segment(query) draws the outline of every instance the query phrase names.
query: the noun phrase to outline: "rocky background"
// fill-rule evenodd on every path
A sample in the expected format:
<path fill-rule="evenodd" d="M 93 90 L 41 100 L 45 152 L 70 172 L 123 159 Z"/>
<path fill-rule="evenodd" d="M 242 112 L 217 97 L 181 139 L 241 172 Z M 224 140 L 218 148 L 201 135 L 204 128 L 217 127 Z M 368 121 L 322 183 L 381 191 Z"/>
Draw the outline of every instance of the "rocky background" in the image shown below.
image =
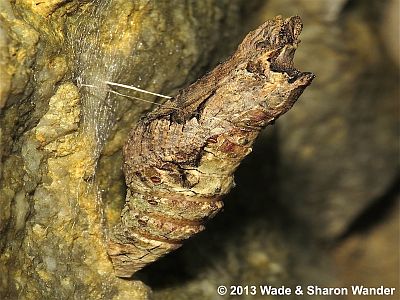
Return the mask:
<path fill-rule="evenodd" d="M 353 284 L 399 287 L 399 74 L 399 0 L 305 0 L 227 1 L 136 1 L 118 0 L 96 1 L 63 1 L 5 0 L 0 4 L 0 299 L 218 299 L 215 288 L 219 285 L 294 285 L 349 286 Z M 123 83 L 170 95 L 199 76 L 229 54 L 248 31 L 277 14 L 302 16 L 304 28 L 295 61 L 298 70 L 315 72 L 317 77 L 292 110 L 278 121 L 274 129 L 267 130 L 236 175 L 237 187 L 226 200 L 225 211 L 208 224 L 207 230 L 186 242 L 182 248 L 136 274 L 131 281 L 115 278 L 103 245 L 108 228 L 117 221 L 125 196 L 125 188 L 121 170 L 121 147 L 129 130 L 143 113 L 151 109 L 156 98 L 120 89 L 114 91 L 143 99 L 131 99 L 107 92 L 106 80 Z M 354 297 L 335 297 L 330 299 L 358 299 Z M 258 299 L 255 295 L 239 299 Z"/>

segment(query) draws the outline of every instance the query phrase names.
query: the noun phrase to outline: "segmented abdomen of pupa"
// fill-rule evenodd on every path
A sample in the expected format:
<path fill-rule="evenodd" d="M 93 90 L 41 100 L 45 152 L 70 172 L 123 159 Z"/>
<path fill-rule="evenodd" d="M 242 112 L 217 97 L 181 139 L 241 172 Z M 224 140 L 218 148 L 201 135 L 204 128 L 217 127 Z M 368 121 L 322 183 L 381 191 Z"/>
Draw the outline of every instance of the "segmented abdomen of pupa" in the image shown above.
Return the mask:
<path fill-rule="evenodd" d="M 205 222 L 216 214 L 223 206 L 222 197 L 227 194 L 234 185 L 233 176 L 234 172 L 244 157 L 250 153 L 252 144 L 262 128 L 271 123 L 290 108 L 315 76 L 310 73 L 302 73 L 293 68 L 292 60 L 301 26 L 300 18 L 296 17 L 285 19 L 278 17 L 272 21 L 268 21 L 247 36 L 233 56 L 226 62 L 181 92 L 162 107 L 142 119 L 132 131 L 124 147 L 124 164 L 123 168 L 128 189 L 126 204 L 121 214 L 121 221 L 114 229 L 108 243 L 108 253 L 113 263 L 117 276 L 128 277 L 148 263 L 181 246 L 182 241 L 203 230 Z"/>

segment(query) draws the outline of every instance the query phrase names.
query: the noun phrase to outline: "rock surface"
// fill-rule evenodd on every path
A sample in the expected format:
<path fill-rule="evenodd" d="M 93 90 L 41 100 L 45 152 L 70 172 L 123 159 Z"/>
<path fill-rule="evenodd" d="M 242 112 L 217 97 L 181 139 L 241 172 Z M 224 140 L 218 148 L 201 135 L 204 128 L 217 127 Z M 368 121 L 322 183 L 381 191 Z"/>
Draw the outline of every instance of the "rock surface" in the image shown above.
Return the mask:
<path fill-rule="evenodd" d="M 193 79 L 208 62 L 211 54 L 226 34 L 233 32 L 237 22 L 239 1 L 220 1 L 217 5 L 212 1 L 191 2 L 107 1 L 46 1 L 21 0 L 0 2 L 0 66 L 2 71 L 0 89 L 0 208 L 0 275 L 0 299 L 148 299 L 150 290 L 139 281 L 124 281 L 116 278 L 104 247 L 106 224 L 118 216 L 125 195 L 119 160 L 121 147 L 127 133 L 143 111 L 150 109 L 155 97 L 134 101 L 107 92 L 108 87 L 103 81 L 112 81 L 139 86 L 156 92 L 173 93 L 176 88 Z M 129 96 L 144 97 L 130 92 Z"/>

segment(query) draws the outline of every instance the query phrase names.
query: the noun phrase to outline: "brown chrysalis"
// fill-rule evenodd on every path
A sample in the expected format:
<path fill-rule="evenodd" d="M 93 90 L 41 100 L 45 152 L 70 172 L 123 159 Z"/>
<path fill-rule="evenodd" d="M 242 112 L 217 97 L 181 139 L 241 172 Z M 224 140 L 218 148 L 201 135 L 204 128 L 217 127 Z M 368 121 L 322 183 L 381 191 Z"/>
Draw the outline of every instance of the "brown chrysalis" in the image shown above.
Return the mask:
<path fill-rule="evenodd" d="M 181 246 L 182 241 L 203 230 L 205 221 L 213 217 L 223 206 L 222 197 L 227 194 L 233 185 L 233 174 L 243 158 L 251 152 L 251 146 L 262 128 L 271 123 L 284 113 L 289 110 L 314 77 L 312 73 L 300 72 L 293 67 L 293 58 L 302 26 L 301 20 L 298 16 L 285 19 L 278 17 L 266 22 L 254 31 L 248 34 L 232 57 L 205 76 L 182 91 L 175 97 L 140 121 L 132 131 L 124 147 L 124 171 L 128 190 L 125 206 L 121 214 L 121 221 L 113 230 L 108 242 L 108 253 L 113 263 L 117 277 L 130 277 L 133 273 L 167 253 Z"/>

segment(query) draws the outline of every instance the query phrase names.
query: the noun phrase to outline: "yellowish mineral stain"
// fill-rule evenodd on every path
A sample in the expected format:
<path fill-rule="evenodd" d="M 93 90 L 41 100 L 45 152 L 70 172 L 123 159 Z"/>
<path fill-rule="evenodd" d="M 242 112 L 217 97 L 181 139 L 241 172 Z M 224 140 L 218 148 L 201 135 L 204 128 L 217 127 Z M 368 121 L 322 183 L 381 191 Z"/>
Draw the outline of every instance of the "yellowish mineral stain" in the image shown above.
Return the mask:
<path fill-rule="evenodd" d="M 57 90 L 54 96 L 50 98 L 48 111 L 40 120 L 35 130 L 36 138 L 43 144 L 47 144 L 59 138 L 65 138 L 66 133 L 77 132 L 79 127 L 80 113 L 79 99 L 80 100 L 79 92 L 77 87 L 71 83 L 63 83 Z M 62 117 L 60 116 L 60 112 L 62 112 Z M 58 139 L 57 143 L 61 143 Z"/>
<path fill-rule="evenodd" d="M 27 215 L 29 211 L 29 203 L 28 203 L 24 193 L 23 192 L 19 192 L 15 197 L 15 202 L 16 222 L 15 227 L 16 231 L 18 231 L 22 230 L 25 226 L 25 222 Z"/>
<path fill-rule="evenodd" d="M 44 149 L 50 156 L 47 161 L 48 175 L 52 180 L 46 189 L 58 195 L 57 199 L 60 210 L 53 220 L 52 228 L 69 228 L 64 231 L 53 231 L 52 233 L 57 239 L 66 240 L 65 244 L 75 243 L 85 250 L 85 254 L 82 258 L 82 264 L 88 267 L 81 270 L 81 278 L 85 285 L 94 289 L 99 276 L 105 276 L 105 286 L 113 286 L 117 279 L 112 276 L 113 270 L 104 247 L 104 232 L 101 209 L 102 209 L 97 190 L 95 185 L 87 185 L 84 179 L 94 175 L 95 161 L 90 133 L 79 131 L 80 110 L 79 105 L 80 101 L 77 87 L 70 83 L 65 83 L 59 87 L 54 96 L 50 99 L 48 112 L 42 117 L 35 131 L 35 135 L 38 141 L 45 144 Z M 50 280 L 50 274 L 56 263 L 49 255 L 44 258 L 46 267 L 36 271 L 43 281 Z M 115 299 L 128 299 L 139 292 L 130 286 Z M 45 230 L 40 225 L 34 225 L 34 231 L 38 237 L 46 238 Z M 69 203 L 70 210 L 64 210 L 65 203 Z M 144 299 L 147 289 L 140 292 Z M 63 285 L 70 286 L 70 282 L 64 281 Z M 60 136 L 60 132 L 68 133 Z"/>

